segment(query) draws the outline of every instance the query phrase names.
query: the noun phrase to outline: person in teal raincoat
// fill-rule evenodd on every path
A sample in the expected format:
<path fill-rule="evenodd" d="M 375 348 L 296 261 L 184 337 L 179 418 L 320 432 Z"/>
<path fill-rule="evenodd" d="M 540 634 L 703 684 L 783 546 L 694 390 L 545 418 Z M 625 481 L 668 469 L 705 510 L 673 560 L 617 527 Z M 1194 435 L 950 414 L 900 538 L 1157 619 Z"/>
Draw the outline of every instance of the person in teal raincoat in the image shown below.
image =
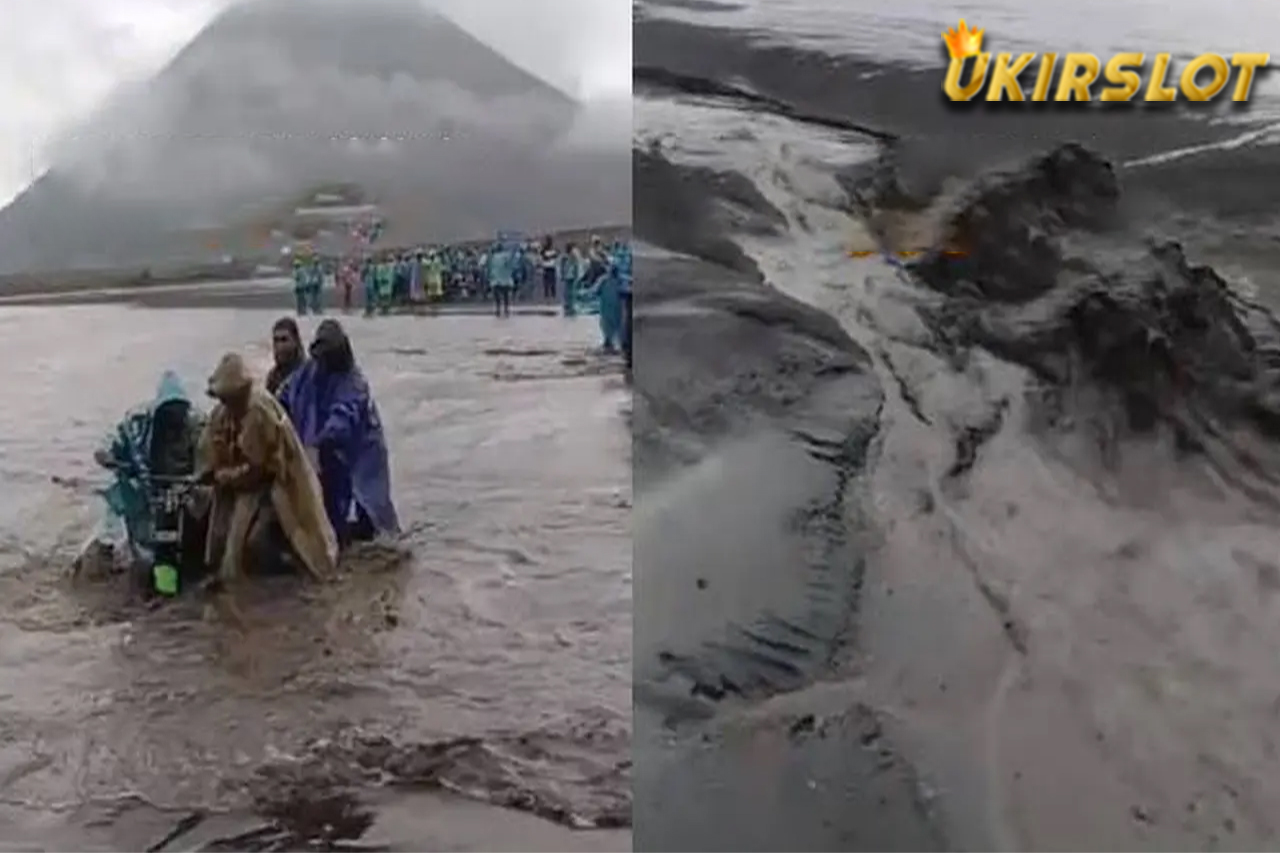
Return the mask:
<path fill-rule="evenodd" d="M 615 353 L 620 351 L 623 309 L 621 275 L 614 258 L 606 254 L 603 258 L 606 268 L 600 279 L 597 290 L 599 302 L 599 319 L 602 338 L 602 347 L 605 353 Z"/>
<path fill-rule="evenodd" d="M 296 306 L 296 313 L 300 316 L 306 316 L 309 304 L 308 289 L 310 281 L 309 271 L 303 258 L 295 255 L 292 261 L 292 274 Z"/>
<path fill-rule="evenodd" d="M 389 313 L 392 304 L 397 265 L 395 260 L 391 258 L 385 258 L 376 265 L 376 302 L 379 313 L 384 314 Z"/>
<path fill-rule="evenodd" d="M 633 366 L 632 355 L 633 306 L 632 297 L 632 254 L 630 245 L 622 240 L 614 244 L 612 255 L 612 264 L 618 281 L 621 304 L 619 323 L 619 339 L 628 369 Z"/>
<path fill-rule="evenodd" d="M 516 287 L 516 275 L 521 259 L 522 250 L 519 244 L 508 239 L 495 243 L 488 252 L 487 267 L 487 278 L 493 294 L 495 309 L 495 316 L 510 317 L 510 306 L 512 294 Z"/>
<path fill-rule="evenodd" d="M 560 265 L 559 278 L 561 290 L 563 313 L 565 317 L 573 317 L 577 315 L 577 300 L 579 296 L 579 288 L 585 265 L 585 261 L 576 244 L 569 243 L 560 258 Z"/>
<path fill-rule="evenodd" d="M 377 305 L 377 264 L 373 259 L 367 258 L 362 261 L 360 269 L 360 276 L 363 290 L 364 302 L 364 316 L 370 316 L 375 312 Z"/>
<path fill-rule="evenodd" d="M 98 545 L 126 546 L 130 562 L 141 561 L 147 568 L 154 558 L 153 527 L 149 496 L 150 481 L 153 475 L 186 476 L 194 471 L 198 447 L 206 416 L 192 403 L 176 373 L 170 370 L 162 374 L 155 394 L 150 401 L 130 409 L 110 431 L 94 455 L 95 461 L 112 473 L 112 482 L 101 492 L 106 502 L 105 515 L 95 539 Z M 125 536 L 122 543 L 116 533 L 121 527 Z"/>
<path fill-rule="evenodd" d="M 325 276 L 325 266 L 319 257 L 311 257 L 306 264 L 307 271 L 305 293 L 307 306 L 313 314 L 319 315 L 323 313 L 322 295 Z"/>

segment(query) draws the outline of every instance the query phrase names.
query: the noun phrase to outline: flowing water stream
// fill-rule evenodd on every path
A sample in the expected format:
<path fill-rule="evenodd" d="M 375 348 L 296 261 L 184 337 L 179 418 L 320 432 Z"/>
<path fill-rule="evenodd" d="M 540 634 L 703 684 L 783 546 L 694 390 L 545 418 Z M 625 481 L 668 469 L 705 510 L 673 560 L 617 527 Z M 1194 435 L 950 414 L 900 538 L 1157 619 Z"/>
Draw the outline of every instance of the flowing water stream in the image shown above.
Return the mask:
<path fill-rule="evenodd" d="M 1275 705 L 1280 687 L 1272 661 L 1279 645 L 1276 554 L 1280 546 L 1274 509 L 1228 484 L 1195 458 L 1175 462 L 1172 449 L 1156 441 L 1125 442 L 1112 466 L 1103 466 L 1084 435 L 1036 435 L 1026 372 L 978 350 L 960 367 L 933 354 L 917 309 L 935 299 L 882 258 L 850 259 L 847 250 L 868 240 L 864 227 L 847 215 L 834 170 L 875 154 L 871 141 L 739 111 L 723 101 L 645 97 L 636 104 L 638 144 L 656 144 L 670 160 L 745 174 L 789 222 L 782 237 L 738 236 L 772 285 L 835 316 L 871 355 L 887 396 L 875 453 L 862 487 L 878 540 L 869 556 L 854 653 L 833 681 L 778 702 L 796 711 L 867 701 L 889 714 L 895 736 L 936 791 L 957 845 L 1003 849 L 1268 845 L 1280 831 L 1268 805 L 1277 801 Z M 984 437 L 976 454 L 960 450 L 965 435 Z"/>
<path fill-rule="evenodd" d="M 94 446 L 128 406 L 148 399 L 163 368 L 177 368 L 197 395 L 221 351 L 237 347 L 265 369 L 271 312 L 227 308 L 150 310 L 117 304 L 73 307 L 0 309 L 0 345 L 10 375 L 0 439 L 0 739 L 0 835 L 50 845 L 130 846 L 150 842 L 122 828 L 130 811 L 171 815 L 253 806 L 248 780 L 329 738 L 359 764 L 373 746 L 402 756 L 428 744 L 466 736 L 436 782 L 467 795 L 542 811 L 576 826 L 629 821 L 630 632 L 630 440 L 625 418 L 629 397 L 616 367 L 593 353 L 593 321 L 540 317 L 357 318 L 345 321 L 389 431 L 395 498 L 409 534 L 397 549 L 370 549 L 333 585 L 303 588 L 289 578 L 245 593 L 246 628 L 237 632 L 185 601 L 151 612 L 129 605 L 107 584 L 67 580 L 71 559 L 96 519 Z M 538 833 L 505 840 L 481 833 L 479 844 L 521 844 Z"/>

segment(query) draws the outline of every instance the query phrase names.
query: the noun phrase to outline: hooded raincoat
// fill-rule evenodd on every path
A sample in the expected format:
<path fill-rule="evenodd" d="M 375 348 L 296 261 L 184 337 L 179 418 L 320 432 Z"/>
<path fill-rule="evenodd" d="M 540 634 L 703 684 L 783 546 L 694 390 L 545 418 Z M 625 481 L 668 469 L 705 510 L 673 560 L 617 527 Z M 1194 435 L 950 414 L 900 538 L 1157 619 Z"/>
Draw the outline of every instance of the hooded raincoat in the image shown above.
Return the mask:
<path fill-rule="evenodd" d="M 148 402 L 131 409 L 107 435 L 97 455 L 102 460 L 110 463 L 114 478 L 102 493 L 107 505 L 102 531 L 115 530 L 121 521 L 130 544 L 140 559 L 151 560 L 153 553 L 153 528 L 149 500 L 150 478 L 154 472 L 155 454 L 153 450 L 156 413 L 168 404 L 184 405 L 187 409 L 186 449 L 193 459 L 204 424 L 204 416 L 191 402 L 178 375 L 171 369 L 162 374 L 153 398 Z"/>
<path fill-rule="evenodd" d="M 584 262 L 576 248 L 562 254 L 559 259 L 559 267 L 558 276 L 561 287 L 561 294 L 564 316 L 569 317 L 574 316 L 578 313 L 579 285 L 583 270 Z"/>
<path fill-rule="evenodd" d="M 509 243 L 500 243 L 494 245 L 489 251 L 487 261 L 487 280 L 491 288 L 511 290 L 515 288 L 515 280 L 517 267 L 520 261 L 518 247 Z"/>
<path fill-rule="evenodd" d="M 388 448 L 377 407 L 368 384 L 358 367 L 339 373 L 326 371 L 317 359 L 312 358 L 295 374 L 280 398 L 304 445 L 318 450 L 325 508 L 332 525 L 343 541 L 357 513 L 363 514 L 377 533 L 399 533 L 399 521 L 391 496 Z"/>
<path fill-rule="evenodd" d="M 285 410 L 276 399 L 254 385 L 238 357 L 225 357 L 210 380 L 211 390 L 216 393 L 250 384 L 248 410 L 239 418 L 222 403 L 214 407 L 201 439 L 200 466 L 202 471 L 249 469 L 258 475 L 258 484 L 251 486 L 215 488 L 206 559 L 224 580 L 242 576 L 250 569 L 250 537 L 261 522 L 260 513 L 270 505 L 289 544 L 307 572 L 320 580 L 332 574 L 337 556 L 336 536 L 325 512 L 320 484 Z"/>
<path fill-rule="evenodd" d="M 597 289 L 599 302 L 599 319 L 603 346 L 605 350 L 613 351 L 618 349 L 621 343 L 622 317 L 623 307 L 621 289 L 621 281 L 616 263 L 611 257 L 607 262 L 607 269 L 600 281 Z"/>
<path fill-rule="evenodd" d="M 443 299 L 444 295 L 444 265 L 440 256 L 435 250 L 428 254 L 424 263 L 426 294 L 429 299 L 436 301 Z"/>

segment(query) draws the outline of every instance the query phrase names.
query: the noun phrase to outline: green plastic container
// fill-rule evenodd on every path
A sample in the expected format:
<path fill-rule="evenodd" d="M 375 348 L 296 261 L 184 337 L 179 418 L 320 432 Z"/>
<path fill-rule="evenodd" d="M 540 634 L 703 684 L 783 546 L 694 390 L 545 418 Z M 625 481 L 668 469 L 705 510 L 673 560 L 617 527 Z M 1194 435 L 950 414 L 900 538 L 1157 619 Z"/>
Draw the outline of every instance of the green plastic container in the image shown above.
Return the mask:
<path fill-rule="evenodd" d="M 156 564 L 153 569 L 153 578 L 155 590 L 162 595 L 169 596 L 177 596 L 179 589 L 179 574 L 176 567 L 166 564 Z"/>

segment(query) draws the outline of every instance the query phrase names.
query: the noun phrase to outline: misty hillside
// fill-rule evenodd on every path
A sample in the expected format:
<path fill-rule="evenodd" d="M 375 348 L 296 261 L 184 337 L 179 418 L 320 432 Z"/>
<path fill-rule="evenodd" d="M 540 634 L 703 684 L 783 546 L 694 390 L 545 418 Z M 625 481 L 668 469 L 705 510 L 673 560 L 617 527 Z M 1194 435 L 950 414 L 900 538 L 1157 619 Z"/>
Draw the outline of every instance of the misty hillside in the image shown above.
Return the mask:
<path fill-rule="evenodd" d="M 516 66 L 444 18 L 409 0 L 254 0 L 223 12 L 148 82 L 121 91 L 54 149 L 51 169 L 0 213 L 0 272 L 160 261 L 202 251 L 212 229 L 227 228 L 228 251 L 247 250 L 244 224 L 321 183 L 352 182 L 400 216 L 395 230 L 423 240 L 473 238 L 503 228 L 539 230 L 627 220 L 630 204 L 629 148 L 624 139 L 594 146 L 573 133 L 582 110 L 571 98 Z"/>

